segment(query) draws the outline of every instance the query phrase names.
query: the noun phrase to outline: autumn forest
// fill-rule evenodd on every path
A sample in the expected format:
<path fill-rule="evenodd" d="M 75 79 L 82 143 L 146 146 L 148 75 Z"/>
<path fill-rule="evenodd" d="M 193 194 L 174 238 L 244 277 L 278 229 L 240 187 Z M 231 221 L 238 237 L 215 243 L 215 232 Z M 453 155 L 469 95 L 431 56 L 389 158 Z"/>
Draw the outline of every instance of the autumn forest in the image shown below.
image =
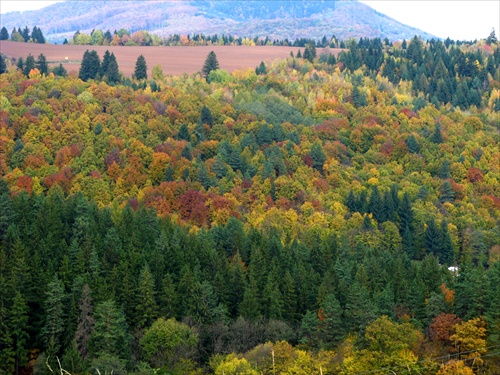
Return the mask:
<path fill-rule="evenodd" d="M 100 56 L 89 46 L 78 73 L 48 67 L 40 55 L 16 62 L 0 55 L 0 374 L 9 374 L 145 374 L 250 374 L 379 374 L 472 375 L 500 373 L 500 47 L 493 31 L 488 38 L 472 43 L 414 38 L 403 42 L 364 38 L 342 41 L 343 50 L 338 57 L 319 53 L 320 42 L 306 40 L 286 59 L 231 73 L 219 69 L 215 53 L 200 63 L 200 74 L 175 76 L 156 65 L 148 78 L 145 59 L 138 56 L 134 77 L 123 76 L 113 55 Z"/>

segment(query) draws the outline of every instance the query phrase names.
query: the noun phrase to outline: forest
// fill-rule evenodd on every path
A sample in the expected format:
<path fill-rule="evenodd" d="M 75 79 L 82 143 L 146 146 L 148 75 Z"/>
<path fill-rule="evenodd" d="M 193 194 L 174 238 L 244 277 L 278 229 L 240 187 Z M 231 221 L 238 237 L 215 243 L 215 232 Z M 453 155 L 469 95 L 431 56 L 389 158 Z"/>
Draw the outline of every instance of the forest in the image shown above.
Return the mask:
<path fill-rule="evenodd" d="M 218 69 L 214 54 L 195 75 L 172 76 L 157 67 L 152 77 L 107 77 L 110 55 L 105 70 L 96 52 L 85 52 L 96 64 L 93 75 L 40 71 L 34 58 L 12 64 L 1 57 L 0 93 L 0 373 L 11 374 L 168 374 L 305 374 L 395 374 L 462 375 L 500 373 L 500 48 L 494 32 L 486 39 L 472 43 L 414 39 L 390 44 L 377 39 L 347 40 L 339 57 L 318 54 L 312 43 L 286 59 L 231 73 Z"/>

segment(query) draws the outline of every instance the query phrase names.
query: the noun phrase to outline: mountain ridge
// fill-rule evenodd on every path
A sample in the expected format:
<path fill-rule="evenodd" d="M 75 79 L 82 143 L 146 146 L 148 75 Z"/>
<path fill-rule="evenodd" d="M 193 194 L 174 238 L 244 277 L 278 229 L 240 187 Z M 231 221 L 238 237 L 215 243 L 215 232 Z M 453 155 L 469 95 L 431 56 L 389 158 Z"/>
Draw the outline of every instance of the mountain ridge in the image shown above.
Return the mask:
<path fill-rule="evenodd" d="M 77 31 L 90 33 L 93 29 L 110 30 L 118 30 L 124 28 L 131 31 L 144 30 L 163 36 L 178 34 L 222 34 L 252 37 L 263 37 L 268 36 L 273 39 L 320 38 L 333 35 L 342 39 L 366 37 L 374 37 L 387 38 L 392 41 L 406 39 L 418 34 L 424 39 L 436 38 L 433 35 L 401 23 L 355 0 L 345 1 L 253 1 L 249 2 L 237 1 L 182 1 L 132 1 L 120 2 L 107 0 L 98 2 L 76 1 L 68 1 L 54 4 L 37 11 L 13 12 L 2 15 L 0 25 L 5 27 L 10 31 L 13 27 L 36 26 L 40 27 L 50 42 L 59 42 L 70 37 Z"/>

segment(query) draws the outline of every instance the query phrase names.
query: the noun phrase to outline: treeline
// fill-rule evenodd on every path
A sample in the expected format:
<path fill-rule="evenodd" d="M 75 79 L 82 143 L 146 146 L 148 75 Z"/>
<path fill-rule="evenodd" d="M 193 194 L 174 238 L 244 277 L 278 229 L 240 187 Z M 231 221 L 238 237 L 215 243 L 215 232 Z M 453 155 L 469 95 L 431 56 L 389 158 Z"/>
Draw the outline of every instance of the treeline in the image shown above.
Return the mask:
<path fill-rule="evenodd" d="M 167 373 L 176 374 L 217 363 L 222 368 L 237 357 L 222 358 L 221 354 L 244 353 L 267 341 L 278 342 L 283 340 L 309 350 L 344 350 L 338 346 L 351 340 L 361 352 L 344 354 L 368 366 L 361 357 L 364 350 L 377 352 L 381 362 L 390 365 L 391 350 L 378 352 L 363 337 L 378 325 L 388 337 L 384 339 L 389 347 L 405 340 L 389 329 L 406 329 L 407 334 L 415 335 L 412 358 L 405 359 L 409 367 L 434 373 L 439 365 L 430 358 L 457 353 L 452 345 L 460 345 L 458 352 L 474 351 L 476 356 L 456 355 L 474 369 L 494 372 L 494 363 L 480 356 L 486 353 L 485 324 L 492 339 L 498 335 L 500 262 L 488 268 L 465 261 L 457 272 L 449 272 L 429 250 L 420 261 L 411 260 L 407 246 L 394 241 L 391 227 L 386 225 L 384 241 L 376 246 L 352 242 L 347 235 L 316 238 L 308 245 L 295 241 L 282 244 L 277 233 L 253 229 L 246 231 L 240 221 L 232 218 L 224 225 L 192 232 L 158 216 L 156 212 L 132 201 L 123 208 L 116 206 L 100 209 L 79 193 L 66 197 L 57 184 L 46 196 L 22 193 L 10 196 L 8 187 L 2 179 L 0 200 L 3 208 L 0 224 L 0 285 L 2 289 L 0 311 L 3 323 L 0 327 L 1 365 L 6 374 L 26 367 L 32 350 L 41 350 L 34 369 L 39 373 L 47 373 L 46 360 L 57 369 L 56 356 L 62 359 L 62 367 L 72 373 L 84 373 L 98 367 L 101 371 L 152 373 L 152 368 L 160 367 Z M 362 369 L 359 364 L 349 371 L 348 363 L 330 353 L 324 368 L 343 368 L 348 375 Z M 398 217 L 403 224 L 411 215 L 411 204 L 405 195 Z M 470 330 L 462 334 L 458 327 L 466 322 Z M 426 330 L 425 339 L 414 327 Z M 371 226 L 361 229 L 368 237 Z M 471 347 L 467 340 L 478 340 Z"/>
<path fill-rule="evenodd" d="M 340 53 L 339 60 L 345 68 L 353 72 L 365 65 L 365 75 L 374 74 L 381 74 L 394 84 L 398 84 L 403 81 L 410 83 L 415 97 L 420 95 L 437 106 L 449 103 L 462 109 L 472 106 L 481 107 L 482 103 L 481 98 L 483 93 L 487 92 L 497 85 L 500 66 L 500 48 L 496 47 L 487 59 L 479 49 L 465 50 L 450 40 L 442 41 L 433 39 L 425 42 L 415 36 L 409 43 L 403 41 L 400 48 L 392 48 L 386 49 L 380 39 L 361 39 L 357 42 L 353 41 L 349 42 L 347 51 Z M 496 45 L 496 37 L 493 31 L 484 44 L 487 50 Z M 500 102 L 496 107 L 500 110 Z"/>
<path fill-rule="evenodd" d="M 110 31 L 94 30 L 89 34 L 78 31 L 74 34 L 72 38 L 64 40 L 63 44 L 87 45 L 132 46 L 204 46 L 209 45 L 264 46 L 268 45 L 277 46 L 287 46 L 304 47 L 308 44 L 313 44 L 319 47 L 344 48 L 345 43 L 333 35 L 331 38 L 324 37 L 317 41 L 313 39 L 302 38 L 298 38 L 294 40 L 285 39 L 281 40 L 277 39 L 273 40 L 268 37 L 238 37 L 224 34 L 220 35 L 189 34 L 185 35 L 178 34 L 162 37 L 144 30 L 132 32 L 123 28 L 119 30 Z"/>
<path fill-rule="evenodd" d="M 4 26 L 0 30 L 0 40 L 9 40 L 17 42 L 29 42 L 42 44 L 46 43 L 45 38 L 41 29 L 34 25 L 32 32 L 27 25 L 26 27 L 22 30 L 19 26 L 16 30 L 15 26 L 9 36 L 8 30 Z"/>

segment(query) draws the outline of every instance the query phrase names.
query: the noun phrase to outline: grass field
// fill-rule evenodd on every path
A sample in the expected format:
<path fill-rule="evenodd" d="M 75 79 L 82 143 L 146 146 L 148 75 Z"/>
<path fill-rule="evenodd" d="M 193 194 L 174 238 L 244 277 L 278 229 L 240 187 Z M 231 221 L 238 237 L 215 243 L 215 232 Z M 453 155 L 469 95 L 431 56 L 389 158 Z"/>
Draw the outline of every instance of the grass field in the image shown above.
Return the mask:
<path fill-rule="evenodd" d="M 101 58 L 107 49 L 115 54 L 120 70 L 125 76 L 131 76 L 138 56 L 142 54 L 146 60 L 148 68 L 148 75 L 151 76 L 151 71 L 154 65 L 161 65 L 165 74 L 172 74 L 176 75 L 185 73 L 192 74 L 200 71 L 208 53 L 213 50 L 217 55 L 221 68 L 230 72 L 238 69 L 255 68 L 262 60 L 266 63 L 289 56 L 292 50 L 295 55 L 299 48 L 295 47 L 255 46 L 225 46 L 169 47 L 163 46 L 153 47 L 135 46 L 131 47 L 119 46 L 92 46 L 21 43 L 6 41 L 1 41 L 0 46 L 0 52 L 10 58 L 26 57 L 31 53 L 36 59 L 39 54 L 43 53 L 52 66 L 62 63 L 68 72 L 79 70 L 81 60 L 85 50 L 96 50 Z M 337 57 L 340 49 L 317 49 L 318 55 L 324 52 L 334 53 Z"/>

